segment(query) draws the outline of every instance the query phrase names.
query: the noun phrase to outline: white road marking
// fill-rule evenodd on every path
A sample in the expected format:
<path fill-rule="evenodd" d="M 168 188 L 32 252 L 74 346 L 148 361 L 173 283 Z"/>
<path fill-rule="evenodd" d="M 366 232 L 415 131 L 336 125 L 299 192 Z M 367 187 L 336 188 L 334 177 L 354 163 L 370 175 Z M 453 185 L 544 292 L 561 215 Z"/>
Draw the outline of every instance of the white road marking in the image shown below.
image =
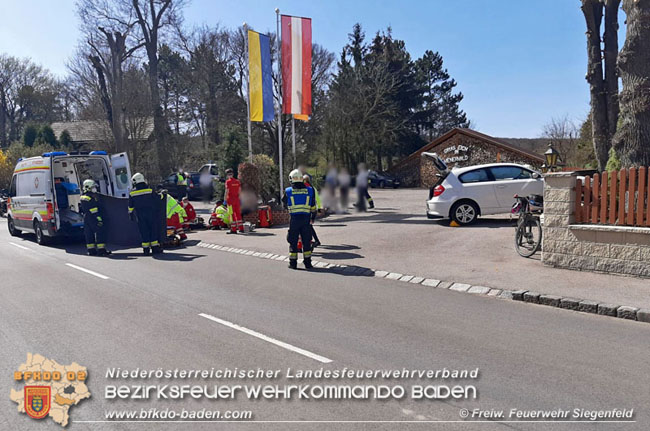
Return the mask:
<path fill-rule="evenodd" d="M 105 280 L 110 278 L 104 275 L 93 271 L 70 263 L 66 263 L 66 265 L 70 267 L 89 274 Z"/>
<path fill-rule="evenodd" d="M 330 363 L 333 361 L 327 358 L 292 345 L 275 339 L 247 328 L 241 326 L 204 313 L 200 313 L 199 316 L 203 317 L 223 325 L 255 337 L 276 345 L 283 348 L 294 352 L 323 363 Z"/>
<path fill-rule="evenodd" d="M 24 246 L 11 242 L 8 243 L 10 244 L 21 249 L 28 250 L 32 250 L 29 248 Z"/>

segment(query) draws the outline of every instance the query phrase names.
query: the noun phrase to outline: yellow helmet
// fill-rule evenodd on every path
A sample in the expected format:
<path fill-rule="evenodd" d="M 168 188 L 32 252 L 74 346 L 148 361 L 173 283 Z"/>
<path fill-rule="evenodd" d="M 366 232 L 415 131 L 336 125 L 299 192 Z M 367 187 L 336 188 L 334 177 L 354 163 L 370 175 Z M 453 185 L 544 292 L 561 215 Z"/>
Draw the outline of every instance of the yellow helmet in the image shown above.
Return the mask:
<path fill-rule="evenodd" d="M 303 176 L 301 172 L 297 169 L 295 169 L 290 173 L 289 178 L 289 179 L 292 183 L 295 182 L 303 182 Z"/>

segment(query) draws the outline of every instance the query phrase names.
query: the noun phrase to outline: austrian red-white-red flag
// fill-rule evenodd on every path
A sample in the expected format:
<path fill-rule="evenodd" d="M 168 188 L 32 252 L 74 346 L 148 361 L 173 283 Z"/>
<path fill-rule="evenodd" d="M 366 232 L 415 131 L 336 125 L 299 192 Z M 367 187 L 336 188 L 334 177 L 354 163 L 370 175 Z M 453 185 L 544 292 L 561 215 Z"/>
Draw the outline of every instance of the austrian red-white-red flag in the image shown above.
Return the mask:
<path fill-rule="evenodd" d="M 283 97 L 283 113 L 306 116 L 311 115 L 311 74 L 312 42 L 311 19 L 291 16 L 281 15 L 281 42 Z"/>

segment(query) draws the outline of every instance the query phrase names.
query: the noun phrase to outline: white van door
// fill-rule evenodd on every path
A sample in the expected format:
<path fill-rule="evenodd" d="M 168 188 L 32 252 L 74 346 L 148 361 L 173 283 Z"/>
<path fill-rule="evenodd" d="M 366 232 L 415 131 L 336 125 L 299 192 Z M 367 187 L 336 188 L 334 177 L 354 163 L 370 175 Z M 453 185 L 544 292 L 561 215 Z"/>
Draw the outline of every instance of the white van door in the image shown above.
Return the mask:
<path fill-rule="evenodd" d="M 114 197 L 128 198 L 131 186 L 131 175 L 130 166 L 127 154 L 124 152 L 110 155 L 111 163 L 111 177 L 114 187 Z"/>

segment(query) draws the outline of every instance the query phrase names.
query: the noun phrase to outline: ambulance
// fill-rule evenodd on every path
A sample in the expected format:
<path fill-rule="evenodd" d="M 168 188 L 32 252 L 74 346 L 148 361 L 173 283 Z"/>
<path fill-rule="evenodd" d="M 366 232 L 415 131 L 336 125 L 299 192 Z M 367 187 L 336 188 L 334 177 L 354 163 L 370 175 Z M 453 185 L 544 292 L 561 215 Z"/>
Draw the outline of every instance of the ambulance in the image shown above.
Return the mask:
<path fill-rule="evenodd" d="M 7 215 L 9 232 L 13 236 L 19 236 L 24 232 L 34 233 L 38 244 L 44 245 L 55 236 L 76 236 L 82 234 L 83 224 L 83 217 L 80 211 L 81 184 L 87 179 L 93 179 L 96 183 L 100 194 L 128 200 L 131 174 L 127 153 L 121 153 L 110 155 L 103 151 L 67 153 L 62 151 L 46 152 L 39 157 L 19 159 L 13 174 L 9 191 L 9 198 Z"/>

